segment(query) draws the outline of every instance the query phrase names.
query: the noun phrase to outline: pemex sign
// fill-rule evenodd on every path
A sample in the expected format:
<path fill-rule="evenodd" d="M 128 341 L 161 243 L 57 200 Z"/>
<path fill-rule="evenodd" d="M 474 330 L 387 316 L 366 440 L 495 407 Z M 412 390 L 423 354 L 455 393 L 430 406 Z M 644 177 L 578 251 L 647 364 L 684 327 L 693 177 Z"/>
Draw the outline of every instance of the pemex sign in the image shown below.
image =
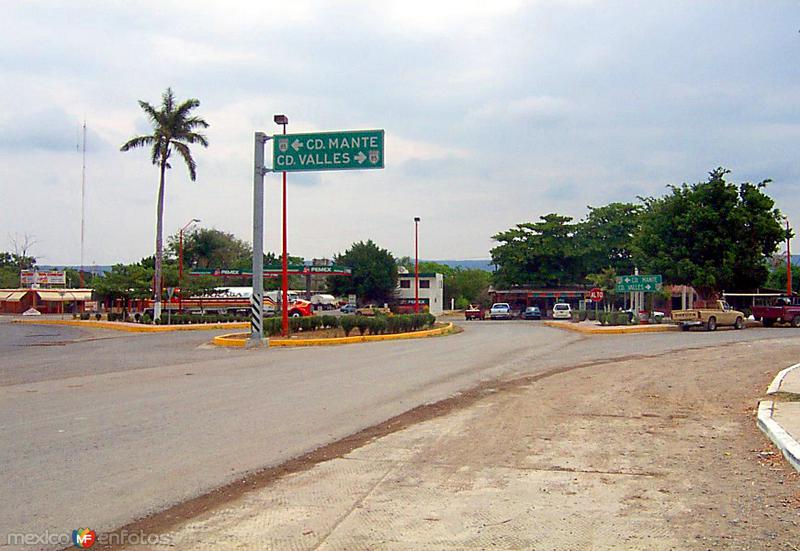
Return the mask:
<path fill-rule="evenodd" d="M 274 135 L 273 146 L 273 171 L 278 172 L 290 172 L 332 170 L 377 169 L 384 169 L 384 130 L 357 130 L 313 133 Z"/>

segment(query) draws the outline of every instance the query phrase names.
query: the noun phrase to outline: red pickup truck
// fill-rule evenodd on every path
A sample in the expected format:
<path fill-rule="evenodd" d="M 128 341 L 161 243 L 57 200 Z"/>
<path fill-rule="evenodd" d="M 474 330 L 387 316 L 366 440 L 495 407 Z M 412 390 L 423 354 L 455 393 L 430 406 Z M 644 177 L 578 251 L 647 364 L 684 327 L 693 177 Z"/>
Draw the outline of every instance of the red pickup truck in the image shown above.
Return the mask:
<path fill-rule="evenodd" d="M 789 323 L 794 327 L 800 327 L 800 304 L 793 303 L 793 300 L 788 297 L 779 297 L 773 300 L 771 304 L 763 305 L 754 305 L 752 308 L 753 315 L 756 320 L 760 320 L 765 327 L 769 327 L 776 323 Z"/>

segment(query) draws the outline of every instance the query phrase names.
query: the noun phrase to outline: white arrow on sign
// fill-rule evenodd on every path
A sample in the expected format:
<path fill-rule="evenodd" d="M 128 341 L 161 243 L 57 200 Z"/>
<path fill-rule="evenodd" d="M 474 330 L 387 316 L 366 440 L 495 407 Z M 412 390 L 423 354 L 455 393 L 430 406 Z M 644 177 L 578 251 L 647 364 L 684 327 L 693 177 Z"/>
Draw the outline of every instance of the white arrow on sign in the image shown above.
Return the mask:
<path fill-rule="evenodd" d="M 630 279 L 626 277 L 625 279 L 625 283 L 629 283 L 630 281 Z"/>
<path fill-rule="evenodd" d="M 649 284 L 648 284 L 644 287 L 648 290 L 651 289 L 651 285 Z"/>
<path fill-rule="evenodd" d="M 362 164 L 367 158 L 367 157 L 364 153 L 360 151 L 354 158 L 360 164 Z"/>
<path fill-rule="evenodd" d="M 302 147 L 302 143 L 296 138 L 291 144 L 293 148 L 296 152 Z"/>

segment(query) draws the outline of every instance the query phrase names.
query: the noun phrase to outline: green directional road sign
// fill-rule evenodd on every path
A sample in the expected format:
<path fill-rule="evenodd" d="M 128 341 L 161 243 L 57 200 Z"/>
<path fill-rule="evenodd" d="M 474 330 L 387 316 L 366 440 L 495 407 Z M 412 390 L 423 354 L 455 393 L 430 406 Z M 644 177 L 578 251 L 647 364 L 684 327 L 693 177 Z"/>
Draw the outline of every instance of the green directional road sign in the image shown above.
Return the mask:
<path fill-rule="evenodd" d="M 377 169 L 384 168 L 384 130 L 359 130 L 353 131 L 276 135 L 273 139 L 273 171 L 278 172 L 288 172 L 334 170 Z"/>
<path fill-rule="evenodd" d="M 620 293 L 629 292 L 654 292 L 662 289 L 662 275 L 628 275 L 626 276 L 617 276 L 616 281 L 616 291 Z"/>

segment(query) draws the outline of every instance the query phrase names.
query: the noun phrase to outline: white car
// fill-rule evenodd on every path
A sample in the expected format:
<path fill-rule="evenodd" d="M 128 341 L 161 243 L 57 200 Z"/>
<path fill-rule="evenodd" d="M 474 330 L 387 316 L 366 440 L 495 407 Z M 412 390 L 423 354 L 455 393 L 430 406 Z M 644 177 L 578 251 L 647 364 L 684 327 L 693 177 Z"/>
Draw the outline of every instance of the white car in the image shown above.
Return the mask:
<path fill-rule="evenodd" d="M 553 319 L 571 319 L 571 308 L 569 304 L 563 303 L 558 303 L 554 305 L 552 315 Z"/>
<path fill-rule="evenodd" d="M 511 319 L 511 311 L 510 307 L 508 303 L 494 303 L 489 312 L 489 318 L 493 320 L 496 319 Z"/>

